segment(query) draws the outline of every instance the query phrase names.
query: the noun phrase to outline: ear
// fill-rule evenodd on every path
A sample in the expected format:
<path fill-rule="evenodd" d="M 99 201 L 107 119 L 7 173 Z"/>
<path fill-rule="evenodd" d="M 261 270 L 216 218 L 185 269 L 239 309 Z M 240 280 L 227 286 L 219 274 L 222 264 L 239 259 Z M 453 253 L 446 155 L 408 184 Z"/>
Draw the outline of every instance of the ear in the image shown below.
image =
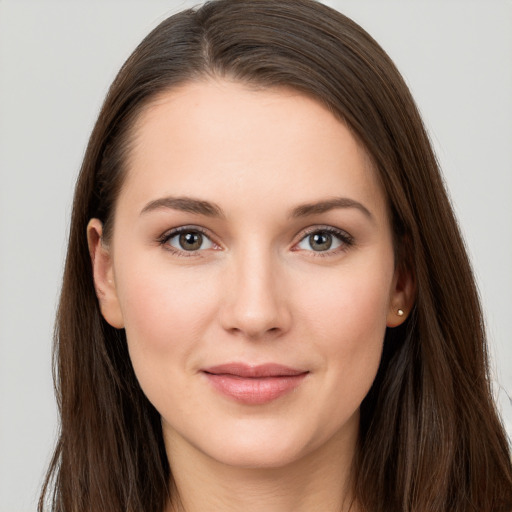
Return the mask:
<path fill-rule="evenodd" d="M 410 269 L 403 265 L 397 265 L 394 275 L 389 304 L 389 309 L 387 317 L 387 327 L 396 327 L 402 324 L 409 315 L 413 307 L 416 293 L 416 285 L 414 275 Z"/>
<path fill-rule="evenodd" d="M 105 320 L 112 326 L 119 329 L 124 328 L 124 323 L 115 285 L 112 257 L 109 248 L 104 245 L 102 237 L 103 227 L 102 222 L 98 219 L 94 218 L 89 221 L 87 228 L 87 237 L 90 256 L 92 264 L 94 284 L 96 293 L 99 303 L 101 312 Z"/>

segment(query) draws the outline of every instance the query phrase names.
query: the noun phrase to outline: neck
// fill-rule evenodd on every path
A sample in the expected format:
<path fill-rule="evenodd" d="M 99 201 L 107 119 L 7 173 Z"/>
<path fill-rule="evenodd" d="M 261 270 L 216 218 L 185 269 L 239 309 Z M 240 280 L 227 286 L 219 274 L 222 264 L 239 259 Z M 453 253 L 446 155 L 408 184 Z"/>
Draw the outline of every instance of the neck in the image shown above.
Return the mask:
<path fill-rule="evenodd" d="M 352 439 L 333 439 L 328 443 L 298 460 L 281 467 L 263 468 L 241 468 L 220 463 L 187 444 L 167 442 L 173 480 L 172 502 L 165 512 L 203 512 L 207 510 L 221 510 L 225 512 L 233 512 L 243 510 L 247 512 L 310 512 L 321 510 L 325 512 L 358 512 L 353 497 L 353 465 L 357 435 Z"/>

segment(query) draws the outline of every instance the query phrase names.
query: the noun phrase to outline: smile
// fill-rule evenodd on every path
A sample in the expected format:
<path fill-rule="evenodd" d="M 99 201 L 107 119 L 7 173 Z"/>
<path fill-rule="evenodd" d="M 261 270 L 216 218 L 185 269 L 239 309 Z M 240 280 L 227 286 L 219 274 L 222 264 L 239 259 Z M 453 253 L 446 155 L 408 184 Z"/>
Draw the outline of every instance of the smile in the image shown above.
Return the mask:
<path fill-rule="evenodd" d="M 249 405 L 261 405 L 272 401 L 288 393 L 298 387 L 309 372 L 276 364 L 268 364 L 253 366 L 240 363 L 230 363 L 201 370 L 210 383 L 218 392 L 241 403 Z"/>

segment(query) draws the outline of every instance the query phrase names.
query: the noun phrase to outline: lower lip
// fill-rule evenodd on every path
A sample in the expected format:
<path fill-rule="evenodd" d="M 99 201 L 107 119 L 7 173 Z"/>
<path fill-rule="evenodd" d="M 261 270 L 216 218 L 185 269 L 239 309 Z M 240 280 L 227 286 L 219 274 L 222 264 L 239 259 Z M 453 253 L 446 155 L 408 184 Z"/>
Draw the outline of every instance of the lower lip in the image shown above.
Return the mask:
<path fill-rule="evenodd" d="M 217 391 L 228 397 L 233 399 L 238 402 L 251 405 L 261 405 L 272 401 L 290 392 L 299 386 L 307 374 L 307 372 L 296 375 L 288 376 L 278 376 L 249 378 L 226 374 L 213 374 L 204 372 L 209 381 Z"/>

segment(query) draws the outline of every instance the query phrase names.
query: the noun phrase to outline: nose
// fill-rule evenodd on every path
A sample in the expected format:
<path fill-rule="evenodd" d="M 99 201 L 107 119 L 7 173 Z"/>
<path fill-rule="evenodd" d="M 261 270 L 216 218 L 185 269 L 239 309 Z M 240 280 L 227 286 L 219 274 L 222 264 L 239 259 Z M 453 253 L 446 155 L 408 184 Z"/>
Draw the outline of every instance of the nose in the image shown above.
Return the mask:
<path fill-rule="evenodd" d="M 260 339 L 277 338 L 287 331 L 291 324 L 291 314 L 288 302 L 286 281 L 284 271 L 270 254 L 262 254 L 262 251 L 254 251 L 250 254 L 244 253 L 233 261 L 230 270 L 229 288 L 226 292 L 222 310 L 220 315 L 223 328 L 231 333 L 245 337 L 252 340 Z"/>

